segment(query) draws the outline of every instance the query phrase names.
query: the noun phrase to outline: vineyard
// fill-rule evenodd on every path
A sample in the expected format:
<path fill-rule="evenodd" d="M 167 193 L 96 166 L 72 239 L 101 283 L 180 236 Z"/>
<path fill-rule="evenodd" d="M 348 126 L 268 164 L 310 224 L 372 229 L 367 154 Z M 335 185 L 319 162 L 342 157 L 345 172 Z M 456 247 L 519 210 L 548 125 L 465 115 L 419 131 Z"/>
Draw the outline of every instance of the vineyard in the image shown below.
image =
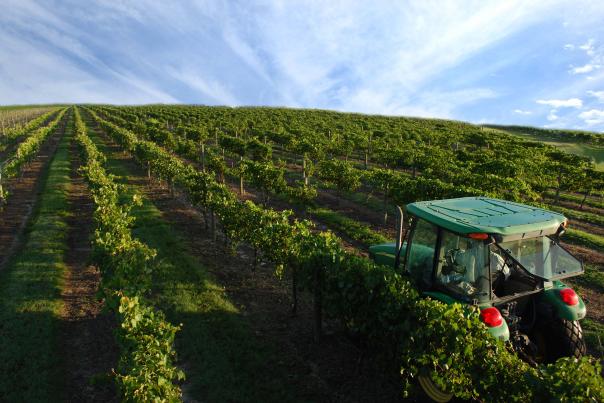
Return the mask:
<path fill-rule="evenodd" d="M 604 401 L 604 313 L 604 174 L 590 158 L 567 152 L 517 133 L 531 134 L 530 128 L 478 126 L 456 121 L 359 115 L 317 110 L 183 106 L 84 106 L 38 106 L 0 109 L 0 339 L 0 400 L 15 401 L 423 401 L 417 378 L 426 377 L 457 398 L 484 401 Z M 396 209 L 416 201 L 484 196 L 536 206 L 563 214 L 570 222 L 560 244 L 582 260 L 585 274 L 567 281 L 586 301 L 587 317 L 581 321 L 588 354 L 581 359 L 561 358 L 554 363 L 531 365 L 489 334 L 478 310 L 423 297 L 410 277 L 371 260 L 368 247 L 396 239 Z M 601 147 L 604 135 L 572 131 L 572 140 Z M 565 138 L 561 131 L 548 131 L 549 138 Z"/>

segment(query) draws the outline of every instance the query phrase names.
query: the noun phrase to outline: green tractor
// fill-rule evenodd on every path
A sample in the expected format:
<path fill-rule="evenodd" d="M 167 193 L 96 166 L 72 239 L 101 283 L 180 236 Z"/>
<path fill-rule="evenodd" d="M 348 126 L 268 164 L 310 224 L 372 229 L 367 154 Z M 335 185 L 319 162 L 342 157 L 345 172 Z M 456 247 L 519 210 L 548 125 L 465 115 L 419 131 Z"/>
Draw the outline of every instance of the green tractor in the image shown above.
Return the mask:
<path fill-rule="evenodd" d="M 524 360 L 532 364 L 552 362 L 563 356 L 582 357 L 586 349 L 579 320 L 586 316 L 586 308 L 582 299 L 560 280 L 584 273 L 582 263 L 559 243 L 559 238 L 565 231 L 567 220 L 563 215 L 538 208 L 501 200 L 482 197 L 468 197 L 447 200 L 416 202 L 407 205 L 406 212 L 410 217 L 410 226 L 403 241 L 403 216 L 399 207 L 399 233 L 395 243 L 375 245 L 370 248 L 370 255 L 378 263 L 393 266 L 395 270 L 408 274 L 423 295 L 444 302 L 477 305 L 481 310 L 481 319 L 494 337 L 509 343 Z M 452 396 L 441 391 L 426 377 L 420 377 L 419 382 L 425 392 L 435 401 L 448 401 Z"/>

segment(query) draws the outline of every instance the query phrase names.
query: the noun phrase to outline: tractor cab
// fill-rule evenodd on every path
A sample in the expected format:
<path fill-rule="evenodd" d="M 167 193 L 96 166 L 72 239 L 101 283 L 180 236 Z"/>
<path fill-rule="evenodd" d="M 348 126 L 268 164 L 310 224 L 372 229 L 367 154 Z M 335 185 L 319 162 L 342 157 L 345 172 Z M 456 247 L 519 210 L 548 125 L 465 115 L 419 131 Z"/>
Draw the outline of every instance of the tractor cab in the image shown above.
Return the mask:
<path fill-rule="evenodd" d="M 378 263 L 392 266 L 396 270 L 408 275 L 424 295 L 445 302 L 477 305 L 482 311 L 481 317 L 493 336 L 513 343 L 529 362 L 550 361 L 565 355 L 580 356 L 586 351 L 579 322 L 586 314 L 585 304 L 573 290 L 562 283 L 562 279 L 584 273 L 582 263 L 563 247 L 558 240 L 565 230 L 567 221 L 563 215 L 527 205 L 483 197 L 467 197 L 447 200 L 418 202 L 407 205 L 406 212 L 410 217 L 410 224 L 405 239 L 402 239 L 402 215 L 401 211 L 399 237 L 395 243 L 377 245 L 370 247 L 370 255 Z"/>

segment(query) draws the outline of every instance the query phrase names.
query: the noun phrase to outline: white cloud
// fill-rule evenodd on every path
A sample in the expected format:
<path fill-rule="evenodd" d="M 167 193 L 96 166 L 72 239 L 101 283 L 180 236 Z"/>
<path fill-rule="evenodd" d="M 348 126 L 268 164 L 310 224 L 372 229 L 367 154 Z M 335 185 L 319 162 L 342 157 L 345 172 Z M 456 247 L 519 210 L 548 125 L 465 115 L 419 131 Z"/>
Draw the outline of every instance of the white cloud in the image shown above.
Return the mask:
<path fill-rule="evenodd" d="M 381 113 L 416 109 L 433 110 L 434 105 L 420 104 L 428 91 L 446 93 L 472 89 L 472 85 L 444 89 L 432 88 L 431 83 L 442 73 L 539 20 L 552 3 L 531 3 L 512 1 L 503 3 L 475 1 L 464 7 L 453 1 L 430 1 L 407 4 L 378 1 L 370 6 L 361 2 L 264 2 L 261 7 L 262 15 L 255 21 L 235 28 L 241 38 L 251 34 L 257 38 L 256 46 L 265 56 L 265 63 L 276 70 L 277 74 L 271 75 L 276 87 L 300 104 L 348 110 L 374 111 L 374 106 L 381 105 Z M 249 17 L 254 6 L 237 4 L 237 13 Z M 463 105 L 460 100 L 449 98 L 448 112 Z"/>
<path fill-rule="evenodd" d="M 3 103 L 23 104 L 32 103 L 77 102 L 128 103 L 177 102 L 175 98 L 157 89 L 152 85 L 126 73 L 108 72 L 113 78 L 109 83 L 81 69 L 78 65 L 67 58 L 51 51 L 51 48 L 41 48 L 22 39 L 6 35 L 4 30 L 0 27 L 0 34 L 4 39 L 0 51 L 0 58 L 3 62 L 0 69 L 3 78 L 0 82 L 0 98 Z M 25 64 L 19 61 L 28 60 Z"/>
<path fill-rule="evenodd" d="M 600 67 L 600 65 L 587 64 L 586 65 L 572 68 L 571 71 L 572 74 L 583 74 L 591 72 L 595 69 L 601 68 Z"/>
<path fill-rule="evenodd" d="M 591 37 L 587 42 L 581 45 L 577 46 L 577 48 L 585 52 L 589 59 L 587 63 L 581 66 L 576 67 L 572 65 L 570 67 L 569 73 L 574 74 L 584 74 L 593 72 L 602 68 L 602 66 L 604 63 L 604 52 L 602 49 L 595 46 L 596 41 Z M 572 50 L 576 47 L 573 45 L 565 45 L 564 49 Z M 587 79 L 593 79 L 590 75 Z"/>
<path fill-rule="evenodd" d="M 591 109 L 591 110 L 583 112 L 579 114 L 579 118 L 585 121 L 586 124 L 590 126 L 604 124 L 604 110 Z"/>
<path fill-rule="evenodd" d="M 217 80 L 209 80 L 192 71 L 180 70 L 169 68 L 165 71 L 173 77 L 190 87 L 202 93 L 206 96 L 211 98 L 216 102 L 223 105 L 238 105 L 239 102 L 235 96 Z"/>
<path fill-rule="evenodd" d="M 246 41 L 241 38 L 232 30 L 227 28 L 224 32 L 223 35 L 225 41 L 236 54 L 260 77 L 269 83 L 273 82 L 267 73 L 259 57 L 256 52 Z"/>
<path fill-rule="evenodd" d="M 404 115 L 423 117 L 455 118 L 455 110 L 461 105 L 470 105 L 482 100 L 497 98 L 499 94 L 492 90 L 487 88 L 469 88 L 464 90 L 450 91 L 441 90 L 435 91 L 426 91 L 413 98 L 402 99 L 395 103 L 382 99 L 383 106 L 389 108 L 387 114 Z M 346 109 L 361 112 L 363 111 L 363 100 L 355 99 L 356 104 L 348 103 Z"/>
<path fill-rule="evenodd" d="M 563 48 L 566 50 L 574 50 L 575 48 L 576 47 L 572 44 L 565 44 Z"/>
<path fill-rule="evenodd" d="M 515 108 L 513 112 L 520 115 L 531 115 L 532 113 L 532 111 L 528 110 L 516 109 Z"/>
<path fill-rule="evenodd" d="M 603 102 L 604 102 L 604 91 L 596 91 L 590 90 L 586 92 L 588 93 L 587 94 L 598 99 L 598 101 Z"/>
<path fill-rule="evenodd" d="M 547 120 L 551 122 L 551 121 L 555 121 L 559 119 L 559 116 L 556 115 L 557 111 L 556 109 L 550 111 L 547 117 Z"/>
<path fill-rule="evenodd" d="M 566 107 L 581 108 L 583 104 L 582 100 L 577 98 L 571 98 L 565 100 L 561 99 L 539 100 L 536 101 L 536 103 L 550 106 L 556 108 L 562 108 Z"/>
<path fill-rule="evenodd" d="M 591 38 L 584 44 L 579 46 L 579 49 L 584 50 L 588 56 L 593 56 L 595 55 L 595 51 L 594 44 L 595 42 L 593 38 Z"/>

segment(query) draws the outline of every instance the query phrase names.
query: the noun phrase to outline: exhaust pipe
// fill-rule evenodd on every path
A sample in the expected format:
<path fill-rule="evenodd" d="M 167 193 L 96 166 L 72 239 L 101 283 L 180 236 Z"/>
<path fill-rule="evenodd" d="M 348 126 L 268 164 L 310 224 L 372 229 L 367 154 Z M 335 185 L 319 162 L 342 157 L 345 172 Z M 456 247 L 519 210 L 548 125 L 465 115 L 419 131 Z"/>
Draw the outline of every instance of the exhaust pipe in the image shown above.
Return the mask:
<path fill-rule="evenodd" d="M 397 232 L 395 252 L 396 253 L 395 257 L 395 261 L 394 268 L 397 272 L 400 264 L 400 255 L 402 248 L 403 241 L 402 236 L 404 224 L 404 216 L 401 207 L 397 205 L 397 209 L 396 228 Z"/>

